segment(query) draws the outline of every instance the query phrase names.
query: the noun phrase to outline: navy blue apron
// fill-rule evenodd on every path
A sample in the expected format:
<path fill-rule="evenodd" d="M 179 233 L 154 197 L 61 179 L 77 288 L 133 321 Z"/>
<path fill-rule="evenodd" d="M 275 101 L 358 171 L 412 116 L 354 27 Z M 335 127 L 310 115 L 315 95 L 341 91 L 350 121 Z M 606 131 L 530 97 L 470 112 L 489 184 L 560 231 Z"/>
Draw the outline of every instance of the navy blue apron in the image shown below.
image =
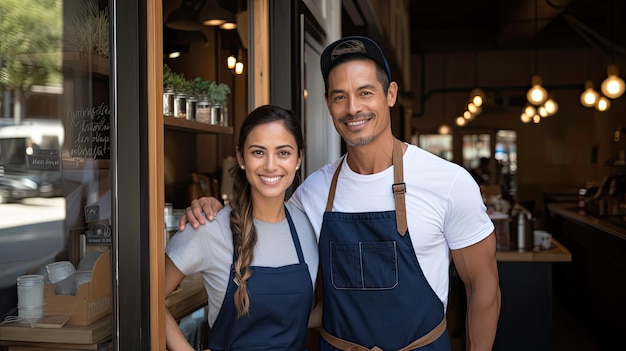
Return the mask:
<path fill-rule="evenodd" d="M 428 283 L 417 260 L 406 224 L 406 212 L 404 201 L 405 188 L 402 171 L 402 142 L 394 140 L 394 183 L 391 188 L 396 198 L 396 210 L 364 213 L 332 212 L 332 204 L 341 163 L 338 167 L 330 189 L 327 208 L 324 214 L 319 243 L 323 288 L 323 327 L 320 342 L 321 350 L 413 350 L 450 350 L 449 336 L 446 329 L 444 308 L 443 304 Z"/>
<path fill-rule="evenodd" d="M 247 282 L 247 288 L 250 300 L 249 315 L 238 318 L 233 296 L 238 286 L 234 282 L 234 265 L 231 265 L 231 273 L 223 304 L 209 336 L 208 346 L 212 351 L 223 350 L 304 350 L 308 320 L 312 305 L 313 289 L 310 274 L 304 258 L 295 227 L 287 209 L 285 210 L 293 241 L 300 263 L 281 267 L 269 267 L 251 266 L 252 275 Z M 237 257 L 235 252 L 233 262 Z"/>

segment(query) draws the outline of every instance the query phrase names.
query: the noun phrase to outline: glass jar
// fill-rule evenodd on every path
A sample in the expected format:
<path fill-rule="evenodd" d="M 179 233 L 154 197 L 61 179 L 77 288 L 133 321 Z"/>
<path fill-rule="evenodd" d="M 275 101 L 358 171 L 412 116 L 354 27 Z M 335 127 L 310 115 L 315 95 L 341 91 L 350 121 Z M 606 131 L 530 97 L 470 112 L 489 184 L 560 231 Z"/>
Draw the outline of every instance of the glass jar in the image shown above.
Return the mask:
<path fill-rule="evenodd" d="M 227 106 L 223 106 L 222 109 L 220 124 L 220 125 L 224 127 L 228 127 L 229 120 L 228 110 Z"/>
<path fill-rule="evenodd" d="M 174 116 L 174 98 L 175 96 L 173 88 L 169 87 L 165 87 L 164 89 L 163 96 L 163 115 L 166 117 L 170 117 Z"/>
<path fill-rule="evenodd" d="M 43 275 L 24 275 L 17 278 L 18 311 L 18 316 L 27 319 L 38 319 L 43 316 L 44 308 L 44 286 Z"/>
<path fill-rule="evenodd" d="M 210 119 L 210 124 L 215 125 L 221 125 L 223 106 L 220 104 L 214 104 L 211 106 Z"/>
<path fill-rule="evenodd" d="M 186 115 L 186 119 L 189 120 L 194 120 L 196 119 L 197 99 L 195 95 L 189 95 L 187 98 Z"/>
<path fill-rule="evenodd" d="M 181 92 L 177 92 L 175 95 L 174 102 L 174 117 L 177 118 L 181 118 L 185 119 L 186 118 L 187 96 L 186 94 Z"/>
<path fill-rule="evenodd" d="M 196 121 L 204 123 L 210 123 L 211 107 L 211 103 L 209 98 L 205 95 L 201 95 L 198 99 L 196 107 L 196 113 L 195 117 Z"/>

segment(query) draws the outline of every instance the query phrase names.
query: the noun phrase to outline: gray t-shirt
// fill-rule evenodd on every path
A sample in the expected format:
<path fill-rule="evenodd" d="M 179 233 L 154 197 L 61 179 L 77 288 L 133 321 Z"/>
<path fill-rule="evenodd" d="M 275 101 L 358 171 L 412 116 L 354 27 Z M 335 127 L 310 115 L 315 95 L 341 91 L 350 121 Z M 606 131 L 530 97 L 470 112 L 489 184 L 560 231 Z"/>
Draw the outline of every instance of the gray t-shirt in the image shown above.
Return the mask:
<path fill-rule="evenodd" d="M 211 328 L 217 317 L 223 301 L 228 283 L 231 265 L 233 261 L 233 249 L 232 234 L 230 228 L 230 218 L 231 208 L 227 206 L 218 213 L 214 221 L 208 222 L 196 229 L 188 224 L 184 231 L 176 233 L 167 244 L 166 253 L 180 271 L 186 275 L 201 272 L 208 298 L 208 321 Z M 252 266 L 279 267 L 299 263 L 287 220 L 276 223 L 267 223 L 255 219 L 253 224 L 256 226 L 258 237 L 254 250 Z M 286 205 L 296 228 L 303 253 L 314 287 L 318 268 L 318 250 L 316 236 L 308 219 L 303 212 L 291 204 Z"/>

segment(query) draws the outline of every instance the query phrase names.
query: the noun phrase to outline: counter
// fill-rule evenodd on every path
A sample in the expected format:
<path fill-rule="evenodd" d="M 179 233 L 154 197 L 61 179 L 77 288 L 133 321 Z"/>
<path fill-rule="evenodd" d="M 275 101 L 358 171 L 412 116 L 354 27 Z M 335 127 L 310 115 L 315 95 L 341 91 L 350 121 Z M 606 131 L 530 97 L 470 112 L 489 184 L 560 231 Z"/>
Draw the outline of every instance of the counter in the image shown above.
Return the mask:
<path fill-rule="evenodd" d="M 553 216 L 561 216 L 568 219 L 594 228 L 602 232 L 610 235 L 622 240 L 626 240 L 626 220 L 618 216 L 601 218 L 588 214 L 583 210 L 577 209 L 576 204 L 568 203 L 551 203 L 547 205 L 549 213 Z"/>
<path fill-rule="evenodd" d="M 570 262 L 572 258 L 571 253 L 568 249 L 555 239 L 552 239 L 552 247 L 548 250 L 526 251 L 522 252 L 512 251 L 499 251 L 495 254 L 498 262 Z"/>
<path fill-rule="evenodd" d="M 18 350 L 22 351 L 48 349 L 55 350 L 97 350 L 106 349 L 111 339 L 112 321 L 110 315 L 87 326 L 65 326 L 61 328 L 32 328 L 28 325 L 22 324 L 7 324 L 0 326 L 0 346 L 7 347 L 8 351 Z M 189 277 L 181 282 L 180 287 L 169 296 L 166 301 L 166 306 L 177 320 L 206 305 L 207 297 L 202 280 L 198 277 Z"/>
<path fill-rule="evenodd" d="M 496 337 L 493 350 L 514 351 L 522 351 L 531 350 L 536 351 L 543 350 L 547 351 L 552 349 L 552 272 L 555 264 L 569 264 L 572 259 L 571 252 L 557 240 L 553 238 L 551 248 L 547 250 L 527 251 L 522 252 L 512 251 L 500 251 L 496 253 L 499 274 L 501 294 L 501 310 Z"/>
<path fill-rule="evenodd" d="M 626 328 L 626 300 L 623 296 L 626 285 L 624 279 L 626 273 L 626 222 L 622 217 L 596 217 L 581 211 L 573 203 L 548 203 L 547 207 L 548 215 L 545 227 L 572 252 L 572 261 L 570 265 L 557 267 L 554 278 L 555 292 L 582 321 L 586 321 L 591 331 L 601 336 L 600 340 L 612 340 L 616 342 L 623 342 L 623 332 Z"/>

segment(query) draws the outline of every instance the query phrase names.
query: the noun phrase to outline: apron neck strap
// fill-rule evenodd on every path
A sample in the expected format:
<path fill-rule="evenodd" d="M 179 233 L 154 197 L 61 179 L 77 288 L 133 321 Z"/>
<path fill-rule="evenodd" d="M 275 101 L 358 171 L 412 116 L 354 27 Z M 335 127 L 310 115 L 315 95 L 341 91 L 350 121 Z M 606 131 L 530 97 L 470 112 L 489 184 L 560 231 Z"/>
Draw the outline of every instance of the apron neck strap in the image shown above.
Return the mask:
<path fill-rule="evenodd" d="M 406 185 L 403 179 L 403 159 L 402 142 L 394 138 L 394 144 L 392 157 L 394 169 L 394 184 L 392 185 L 392 189 L 394 196 L 397 227 L 398 233 L 403 237 L 406 233 L 408 228 L 406 212 L 405 196 L 406 190 Z"/>
<path fill-rule="evenodd" d="M 392 191 L 394 195 L 397 230 L 402 237 L 406 234 L 408 227 L 406 216 L 405 194 L 406 190 L 406 185 L 403 180 L 403 150 L 402 152 L 403 143 L 399 140 L 394 138 L 394 141 L 392 157 L 392 162 L 394 169 L 394 183 L 392 186 Z M 332 209 L 338 177 L 343 163 L 346 160 L 347 154 L 339 164 L 333 176 L 330 187 L 326 208 L 326 212 L 330 212 Z"/>

